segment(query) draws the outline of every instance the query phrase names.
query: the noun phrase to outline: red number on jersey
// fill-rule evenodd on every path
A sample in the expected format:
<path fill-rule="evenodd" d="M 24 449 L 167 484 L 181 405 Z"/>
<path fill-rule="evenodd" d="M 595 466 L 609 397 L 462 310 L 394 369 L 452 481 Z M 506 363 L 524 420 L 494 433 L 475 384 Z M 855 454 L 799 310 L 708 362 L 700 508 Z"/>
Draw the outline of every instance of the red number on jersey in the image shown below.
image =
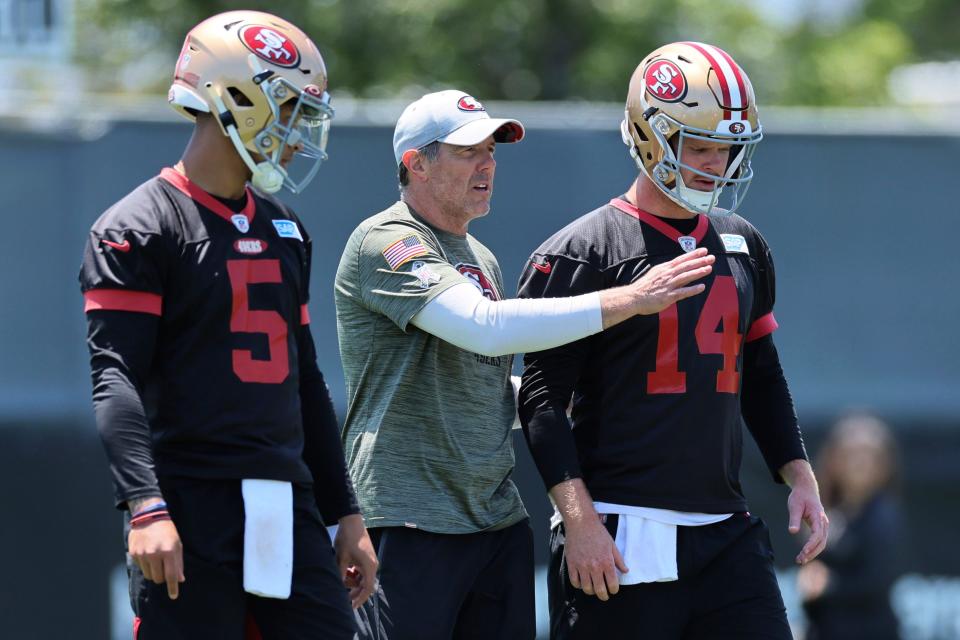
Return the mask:
<path fill-rule="evenodd" d="M 735 281 L 732 276 L 717 276 L 709 291 L 695 329 L 695 333 L 698 349 L 701 354 L 723 354 L 723 368 L 717 373 L 716 391 L 724 393 L 738 393 L 740 379 L 736 364 L 743 336 L 738 332 L 739 316 L 738 296 Z M 685 373 L 678 369 L 678 347 L 679 335 L 677 306 L 675 304 L 660 313 L 656 369 L 648 374 L 648 394 L 681 393 L 686 392 Z"/>
<path fill-rule="evenodd" d="M 683 393 L 686 389 L 686 374 L 678 369 L 678 306 L 674 304 L 659 313 L 659 329 L 657 349 L 656 370 L 648 373 L 647 384 L 648 392 L 652 394 Z"/>
<path fill-rule="evenodd" d="M 243 382 L 275 384 L 282 383 L 289 375 L 288 336 L 287 324 L 278 311 L 249 309 L 248 284 L 282 283 L 279 259 L 250 260 L 239 259 L 226 261 L 233 294 L 230 328 L 233 333 L 257 333 L 266 334 L 269 347 L 269 360 L 255 360 L 250 350 L 236 349 L 232 352 L 233 371 Z"/>
<path fill-rule="evenodd" d="M 736 369 L 736 362 L 740 347 L 742 335 L 738 333 L 739 309 L 736 285 L 733 276 L 717 276 L 713 284 L 706 300 L 695 330 L 697 345 L 701 354 L 723 354 L 723 366 L 717 375 L 716 391 L 737 394 L 739 387 L 739 375 Z M 722 322 L 722 331 L 717 328 Z"/>

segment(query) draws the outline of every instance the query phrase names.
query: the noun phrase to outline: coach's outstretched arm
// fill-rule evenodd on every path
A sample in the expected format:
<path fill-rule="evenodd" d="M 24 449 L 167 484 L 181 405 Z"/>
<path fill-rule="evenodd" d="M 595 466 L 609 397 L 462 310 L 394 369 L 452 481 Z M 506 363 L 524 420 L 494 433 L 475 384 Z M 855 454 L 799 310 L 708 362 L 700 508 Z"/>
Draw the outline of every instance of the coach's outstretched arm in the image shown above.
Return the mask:
<path fill-rule="evenodd" d="M 548 349 L 592 335 L 637 315 L 655 314 L 678 301 L 702 292 L 705 285 L 692 283 L 710 273 L 715 258 L 702 248 L 651 268 L 632 284 L 573 297 L 492 301 L 483 296 L 475 286 L 466 281 L 440 293 L 412 318 L 411 322 L 419 328 L 463 349 L 483 355 L 492 356 Z"/>

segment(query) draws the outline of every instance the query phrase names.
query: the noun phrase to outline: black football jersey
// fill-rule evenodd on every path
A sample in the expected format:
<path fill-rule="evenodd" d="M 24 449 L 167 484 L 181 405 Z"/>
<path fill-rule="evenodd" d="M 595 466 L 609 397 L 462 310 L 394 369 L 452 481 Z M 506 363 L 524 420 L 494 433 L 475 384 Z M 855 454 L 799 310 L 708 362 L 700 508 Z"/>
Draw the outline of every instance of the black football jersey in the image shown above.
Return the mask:
<path fill-rule="evenodd" d="M 632 283 L 654 265 L 664 263 L 696 247 L 705 247 L 717 258 L 703 293 L 684 300 L 655 315 L 637 316 L 603 332 L 565 346 L 527 355 L 520 397 L 521 415 L 534 457 L 548 487 L 569 478 L 582 476 L 595 501 L 705 513 L 735 512 L 747 509 L 738 477 L 742 448 L 740 391 L 744 343 L 766 337 L 778 327 L 773 314 L 775 293 L 773 264 L 767 244 L 753 226 L 739 216 L 672 221 L 652 215 L 619 198 L 573 222 L 540 245 L 520 278 L 520 297 L 556 297 L 580 294 Z M 564 411 L 573 392 L 573 437 Z M 784 433 L 797 432 L 793 424 Z"/>
<path fill-rule="evenodd" d="M 153 465 L 157 475 L 220 478 L 261 478 L 310 483 L 313 478 L 303 458 L 304 440 L 300 394 L 302 343 L 309 339 L 307 310 L 310 262 L 310 240 L 297 218 L 278 202 L 248 188 L 244 210 L 235 212 L 172 169 L 165 169 L 105 212 L 91 228 L 80 276 L 88 319 L 97 419 L 109 453 L 120 503 L 147 491 L 156 482 L 149 467 Z M 149 454 L 137 440 L 138 400 L 149 426 Z M 134 404 L 111 402 L 126 393 Z"/>

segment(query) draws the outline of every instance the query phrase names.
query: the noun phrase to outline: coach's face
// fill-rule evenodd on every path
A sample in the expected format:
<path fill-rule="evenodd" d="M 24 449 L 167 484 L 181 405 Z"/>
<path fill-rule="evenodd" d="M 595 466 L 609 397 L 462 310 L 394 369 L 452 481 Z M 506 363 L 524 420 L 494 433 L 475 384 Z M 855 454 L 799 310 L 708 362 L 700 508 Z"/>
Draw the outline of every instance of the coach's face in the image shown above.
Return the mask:
<path fill-rule="evenodd" d="M 492 135 L 479 144 L 470 146 L 460 146 L 441 144 L 437 158 L 427 164 L 428 179 L 427 184 L 434 199 L 447 216 L 468 220 L 486 215 L 489 211 L 496 163 L 494 157 L 496 143 Z"/>

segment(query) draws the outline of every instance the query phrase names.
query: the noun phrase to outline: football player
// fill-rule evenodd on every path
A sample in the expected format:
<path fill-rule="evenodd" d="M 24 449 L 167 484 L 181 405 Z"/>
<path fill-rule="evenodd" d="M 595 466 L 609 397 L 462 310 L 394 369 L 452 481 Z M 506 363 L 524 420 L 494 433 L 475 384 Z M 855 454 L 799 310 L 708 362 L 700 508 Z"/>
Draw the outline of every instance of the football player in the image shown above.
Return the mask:
<path fill-rule="evenodd" d="M 703 247 L 717 258 L 702 295 L 682 300 L 653 315 L 635 317 L 602 334 L 527 356 L 519 399 L 521 420 L 532 454 L 557 509 L 553 523 L 549 577 L 552 638 L 645 637 L 662 639 L 791 638 L 772 564 L 773 556 L 765 524 L 749 513 L 739 480 L 742 418 L 758 443 L 775 481 L 789 484 L 789 529 L 795 534 L 804 520 L 813 531 L 796 560 L 804 564 L 822 551 L 828 526 L 773 339 L 775 277 L 769 247 L 753 226 L 735 213 L 753 176 L 751 158 L 762 136 L 753 89 L 747 75 L 727 53 L 712 45 L 681 41 L 660 48 L 643 59 L 631 78 L 621 132 L 640 173 L 627 191 L 553 235 L 535 251 L 520 280 L 520 296 L 532 299 L 576 295 L 629 283 L 657 265 Z M 564 410 L 573 396 L 572 423 Z"/>
<path fill-rule="evenodd" d="M 314 43 L 292 23 L 264 12 L 234 11 L 210 17 L 187 33 L 168 98 L 174 108 L 196 124 L 180 161 L 141 185 L 101 215 L 90 231 L 80 275 L 87 317 L 96 419 L 112 472 L 117 507 L 124 510 L 131 597 L 138 639 L 240 639 L 250 618 L 265 639 L 354 637 L 351 601 L 357 607 L 371 594 L 377 564 L 345 466 L 336 417 L 316 356 L 309 326 L 310 237 L 295 214 L 272 195 L 283 188 L 299 193 L 315 174 L 323 159 L 331 118 L 325 65 Z M 340 525 L 333 545 L 323 523 Z"/>

